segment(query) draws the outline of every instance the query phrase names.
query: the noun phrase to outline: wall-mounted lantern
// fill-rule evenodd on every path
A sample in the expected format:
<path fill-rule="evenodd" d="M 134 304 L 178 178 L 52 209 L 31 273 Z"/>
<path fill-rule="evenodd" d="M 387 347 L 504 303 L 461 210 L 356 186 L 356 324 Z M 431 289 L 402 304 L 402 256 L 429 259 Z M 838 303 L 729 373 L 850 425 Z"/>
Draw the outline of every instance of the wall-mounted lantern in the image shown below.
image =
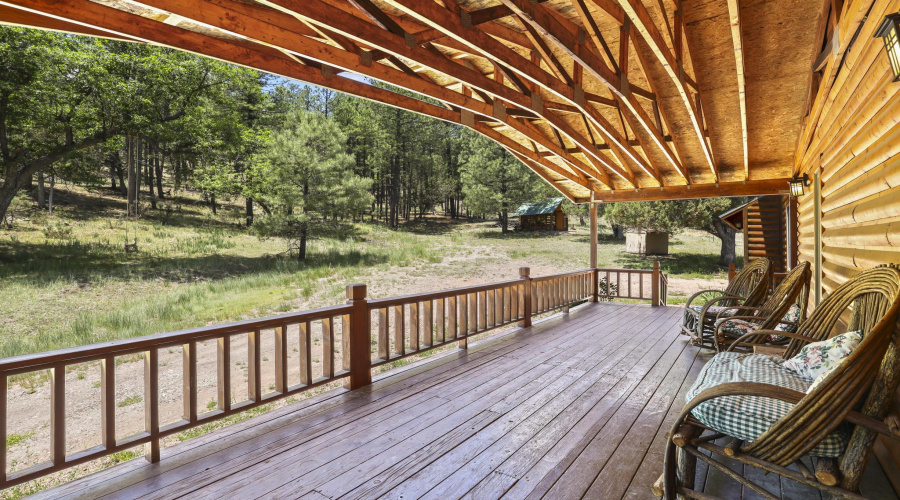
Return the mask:
<path fill-rule="evenodd" d="M 790 189 L 790 193 L 792 197 L 796 197 L 803 196 L 805 192 L 805 186 L 809 186 L 809 176 L 805 172 L 802 176 L 798 175 L 794 175 L 792 179 L 789 182 Z"/>
<path fill-rule="evenodd" d="M 886 16 L 875 33 L 874 37 L 882 37 L 893 73 L 895 82 L 900 80 L 900 13 L 894 13 Z"/>

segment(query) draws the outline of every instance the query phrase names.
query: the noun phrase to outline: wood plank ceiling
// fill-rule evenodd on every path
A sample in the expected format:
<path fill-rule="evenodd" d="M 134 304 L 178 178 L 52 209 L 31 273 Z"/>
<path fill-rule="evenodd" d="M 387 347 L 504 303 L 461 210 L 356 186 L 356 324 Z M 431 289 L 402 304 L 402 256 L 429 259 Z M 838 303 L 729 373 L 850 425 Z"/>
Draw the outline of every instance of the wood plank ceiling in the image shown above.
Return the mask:
<path fill-rule="evenodd" d="M 572 201 L 606 201 L 770 194 L 785 190 L 794 165 L 794 153 L 809 100 L 812 62 L 820 50 L 816 27 L 827 2 L 818 0 L 115 0 L 0 0 L 0 22 L 174 47 L 465 125 L 497 141 Z M 432 98 L 429 102 L 392 91 L 394 87 Z M 372 86 L 357 75 L 393 86 Z"/>

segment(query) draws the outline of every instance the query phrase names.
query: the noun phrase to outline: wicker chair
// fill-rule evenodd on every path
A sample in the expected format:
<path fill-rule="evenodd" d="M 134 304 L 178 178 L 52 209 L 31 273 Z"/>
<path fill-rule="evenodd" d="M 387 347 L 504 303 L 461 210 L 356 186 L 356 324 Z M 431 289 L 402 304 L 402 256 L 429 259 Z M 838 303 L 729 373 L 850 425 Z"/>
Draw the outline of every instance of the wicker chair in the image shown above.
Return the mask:
<path fill-rule="evenodd" d="M 900 377 L 900 344 L 898 318 L 900 311 L 900 269 L 895 265 L 878 267 L 861 273 L 833 291 L 800 327 L 797 333 L 778 332 L 802 343 L 818 341 L 834 336 L 841 316 L 850 311 L 848 331 L 862 331 L 863 341 L 808 393 L 760 382 L 734 382 L 715 385 L 699 392 L 685 407 L 673 426 L 666 446 L 663 475 L 653 487 L 654 494 L 671 499 L 679 495 L 702 499 L 702 495 L 692 490 L 697 457 L 766 498 L 778 498 L 760 486 L 734 472 L 713 456 L 707 456 L 704 451 L 730 456 L 737 461 L 802 483 L 838 498 L 864 498 L 857 493 L 861 477 L 877 433 L 900 439 L 900 430 L 885 423 Z M 724 435 L 715 431 L 710 435 L 700 436 L 704 430 L 713 430 L 700 423 L 691 412 L 701 403 L 729 396 L 753 396 L 766 401 L 788 403 L 790 409 L 756 438 L 747 443 L 734 439 L 720 447 L 712 442 Z M 843 446 L 837 449 L 834 458 L 817 458 L 815 474 L 800 460 L 835 434 L 839 427 L 851 431 Z M 745 353 L 742 364 L 768 357 Z M 715 355 L 710 364 L 718 357 L 734 354 L 724 353 Z"/>
<path fill-rule="evenodd" d="M 811 275 L 811 265 L 807 262 L 801 262 L 788 273 L 768 299 L 761 306 L 742 306 L 728 307 L 718 313 L 715 324 L 716 331 L 713 338 L 717 351 L 738 349 L 750 351 L 755 345 L 783 345 L 792 340 L 788 337 L 779 335 L 775 339 L 768 335 L 746 336 L 756 330 L 779 330 L 796 331 L 798 325 L 805 320 L 808 301 Z M 797 313 L 795 321 L 784 320 L 786 316 L 795 304 Z M 743 336 L 747 337 L 740 345 L 734 340 Z"/>
<path fill-rule="evenodd" d="M 715 331 L 715 323 L 719 312 L 723 307 L 746 306 L 756 306 L 764 301 L 769 290 L 770 278 L 770 261 L 765 258 L 759 258 L 751 261 L 738 273 L 734 277 L 728 285 L 725 290 L 704 290 L 696 293 L 689 298 L 683 309 L 682 333 L 691 337 L 695 345 L 710 349 L 716 348 L 713 338 Z"/>

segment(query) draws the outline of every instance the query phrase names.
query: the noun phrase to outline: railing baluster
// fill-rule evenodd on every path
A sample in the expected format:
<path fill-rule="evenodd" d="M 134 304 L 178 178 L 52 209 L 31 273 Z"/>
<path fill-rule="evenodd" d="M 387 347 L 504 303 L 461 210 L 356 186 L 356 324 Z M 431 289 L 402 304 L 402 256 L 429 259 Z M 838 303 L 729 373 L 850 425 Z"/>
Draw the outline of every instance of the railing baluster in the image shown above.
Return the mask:
<path fill-rule="evenodd" d="M 333 378 L 335 370 L 334 367 L 334 328 L 333 317 L 322 318 L 322 335 L 323 357 L 323 375 L 327 378 Z"/>
<path fill-rule="evenodd" d="M 435 343 L 441 343 L 445 342 L 445 298 L 440 298 L 436 300 L 436 310 L 435 314 L 436 318 L 436 326 L 437 330 L 435 334 L 436 339 Z"/>
<path fill-rule="evenodd" d="M 478 293 L 470 293 L 468 300 L 468 328 L 467 332 L 470 334 L 477 332 L 478 326 L 478 319 L 477 315 L 478 311 Z"/>
<path fill-rule="evenodd" d="M 410 350 L 414 352 L 419 350 L 419 327 L 418 302 L 414 302 L 409 305 L 409 340 Z"/>
<path fill-rule="evenodd" d="M 423 330 L 422 335 L 424 344 L 424 347 L 430 347 L 434 345 L 434 328 L 433 305 L 433 301 L 430 299 L 423 302 L 423 312 L 424 316 L 423 321 Z"/>
<path fill-rule="evenodd" d="M 51 420 L 50 424 L 51 434 L 51 460 L 54 465 L 59 466 L 64 464 L 65 458 L 65 365 L 57 365 L 50 369 L 51 375 Z"/>
<path fill-rule="evenodd" d="M 461 339 L 459 342 L 459 348 L 467 348 L 466 338 L 468 334 L 468 295 L 465 293 L 459 296 L 459 325 L 457 338 Z"/>
<path fill-rule="evenodd" d="M 405 355 L 405 328 L 404 305 L 398 305 L 394 307 L 394 353 L 397 355 Z"/>
<path fill-rule="evenodd" d="M 287 381 L 287 375 L 288 371 L 287 366 L 287 325 L 281 325 L 274 328 L 275 340 L 275 391 L 282 394 L 286 391 L 288 386 Z"/>
<path fill-rule="evenodd" d="M 486 308 L 485 312 L 486 316 L 486 324 L 488 328 L 496 326 L 495 319 L 495 304 L 496 290 L 492 289 L 485 292 L 486 296 Z"/>
<path fill-rule="evenodd" d="M 115 359 L 112 355 L 101 360 L 101 396 L 102 444 L 108 450 L 114 447 L 116 442 L 115 423 L 115 411 L 116 407 L 115 394 Z"/>
<path fill-rule="evenodd" d="M 628 289 L 628 294 L 629 298 L 632 298 L 632 273 L 629 272 L 627 275 Z"/>
<path fill-rule="evenodd" d="M 259 329 L 248 334 L 248 360 L 249 364 L 248 375 L 248 388 L 249 400 L 257 402 L 262 401 L 261 368 L 261 335 Z"/>
<path fill-rule="evenodd" d="M 196 350 L 196 341 L 189 341 L 183 345 L 183 418 L 192 423 L 197 422 L 197 387 L 196 364 L 197 357 Z"/>
<path fill-rule="evenodd" d="M 144 353 L 145 427 L 146 432 L 150 434 L 150 441 L 144 445 L 144 458 L 152 464 L 160 461 L 160 443 L 159 430 L 160 426 L 159 413 L 159 354 L 158 349 L 152 348 Z"/>
<path fill-rule="evenodd" d="M 457 309 L 458 300 L 458 296 L 452 296 L 447 298 L 448 302 L 448 314 L 447 312 L 448 324 L 447 337 L 452 340 L 458 337 Z"/>
<path fill-rule="evenodd" d="M 312 352 L 311 321 L 306 321 L 299 324 L 300 359 L 300 368 L 301 384 L 308 385 L 312 383 Z"/>
<path fill-rule="evenodd" d="M 485 314 L 486 296 L 480 292 L 475 294 L 477 305 L 476 315 L 477 317 L 477 323 L 475 331 L 480 331 L 486 329 L 486 312 Z"/>
<path fill-rule="evenodd" d="M 381 359 L 386 360 L 390 358 L 389 340 L 388 317 L 388 312 L 387 308 L 380 308 L 378 311 L 378 320 L 379 324 L 378 329 L 378 357 Z"/>
<path fill-rule="evenodd" d="M 228 412 L 231 408 L 231 391 L 232 387 L 231 376 L 231 336 L 227 334 L 217 339 L 218 391 L 218 409 Z"/>
<path fill-rule="evenodd" d="M 0 446 L 0 486 L 5 483 L 7 475 L 7 457 L 5 444 L 7 441 L 7 429 L 8 407 L 7 399 L 8 395 L 8 379 L 6 374 L 0 374 L 0 436 L 3 440 L 4 446 Z"/>

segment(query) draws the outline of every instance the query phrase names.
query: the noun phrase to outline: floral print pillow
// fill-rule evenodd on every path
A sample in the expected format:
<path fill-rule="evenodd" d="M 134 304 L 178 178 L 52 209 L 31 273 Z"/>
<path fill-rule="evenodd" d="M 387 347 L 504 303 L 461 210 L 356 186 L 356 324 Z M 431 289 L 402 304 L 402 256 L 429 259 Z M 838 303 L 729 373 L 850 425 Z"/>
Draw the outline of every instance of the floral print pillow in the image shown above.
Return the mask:
<path fill-rule="evenodd" d="M 862 331 L 853 331 L 841 334 L 820 342 L 811 343 L 802 348 L 798 355 L 784 362 L 782 366 L 791 369 L 801 376 L 810 379 L 815 379 L 832 369 L 842 360 L 848 356 L 859 344 L 862 340 Z"/>

